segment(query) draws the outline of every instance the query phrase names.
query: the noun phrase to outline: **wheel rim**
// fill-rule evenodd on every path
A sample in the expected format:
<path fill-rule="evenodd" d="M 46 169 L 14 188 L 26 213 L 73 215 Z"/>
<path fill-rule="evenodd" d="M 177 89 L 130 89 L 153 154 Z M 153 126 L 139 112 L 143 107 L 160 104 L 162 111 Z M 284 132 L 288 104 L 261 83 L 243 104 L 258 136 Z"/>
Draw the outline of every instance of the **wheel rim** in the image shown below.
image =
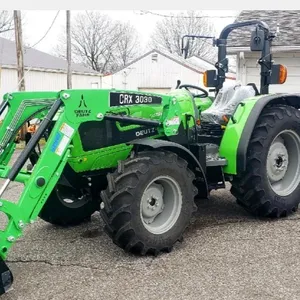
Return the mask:
<path fill-rule="evenodd" d="M 270 185 L 274 192 L 280 196 L 286 196 L 290 194 L 298 187 L 300 180 L 300 139 L 297 133 L 291 130 L 284 130 L 276 136 L 271 145 L 268 153 L 267 160 L 267 174 Z"/>
<path fill-rule="evenodd" d="M 181 211 L 182 203 L 182 195 L 181 190 L 178 183 L 172 178 L 168 176 L 160 176 L 151 181 L 151 182 L 146 188 L 143 194 L 140 205 L 141 218 L 146 229 L 150 232 L 154 234 L 162 234 L 166 232 L 172 228 L 177 221 Z"/>
<path fill-rule="evenodd" d="M 55 191 L 58 198 L 63 205 L 70 208 L 77 208 L 81 207 L 89 201 L 89 197 L 88 197 L 79 191 L 73 188 L 65 186 L 60 185 L 55 188 Z"/>

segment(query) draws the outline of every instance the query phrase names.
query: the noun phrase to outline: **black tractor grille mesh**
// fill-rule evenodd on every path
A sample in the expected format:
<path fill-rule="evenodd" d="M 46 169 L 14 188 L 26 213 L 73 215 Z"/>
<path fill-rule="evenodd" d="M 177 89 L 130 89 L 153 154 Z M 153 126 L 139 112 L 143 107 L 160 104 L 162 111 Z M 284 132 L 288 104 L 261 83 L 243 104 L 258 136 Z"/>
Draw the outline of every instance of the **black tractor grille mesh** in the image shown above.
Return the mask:
<path fill-rule="evenodd" d="M 222 136 L 223 134 L 223 130 L 220 125 L 220 124 L 205 123 L 201 123 L 201 128 L 200 133 L 201 135 L 205 135 Z"/>

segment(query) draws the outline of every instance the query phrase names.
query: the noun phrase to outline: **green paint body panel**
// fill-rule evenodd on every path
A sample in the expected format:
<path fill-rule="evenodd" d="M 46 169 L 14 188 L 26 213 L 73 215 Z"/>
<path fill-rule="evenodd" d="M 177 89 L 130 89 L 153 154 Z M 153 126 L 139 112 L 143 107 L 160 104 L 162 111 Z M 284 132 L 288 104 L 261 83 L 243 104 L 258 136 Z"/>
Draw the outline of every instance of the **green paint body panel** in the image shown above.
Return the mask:
<path fill-rule="evenodd" d="M 71 167 L 77 172 L 92 171 L 96 170 L 116 167 L 119 160 L 123 160 L 127 158 L 133 146 L 132 145 L 128 146 L 125 144 L 119 144 L 121 145 L 112 146 L 93 151 L 86 152 L 82 154 L 76 154 L 77 151 L 81 151 L 72 147 L 71 156 L 68 160 Z"/>
<path fill-rule="evenodd" d="M 132 148 L 132 145 L 121 144 L 91 151 L 85 152 L 82 147 L 78 131 L 74 136 L 73 141 L 74 147 L 71 152 L 71 157 L 68 161 L 74 171 L 79 172 L 115 167 L 118 161 L 125 159 L 129 155 Z M 180 117 L 184 118 L 186 114 L 194 114 L 194 108 L 191 96 L 189 92 L 185 90 L 173 90 L 170 94 L 163 96 L 163 101 L 168 101 L 175 97 L 176 99 L 176 103 L 171 110 L 165 110 L 165 115 L 163 115 L 163 105 L 147 106 L 142 107 L 137 105 L 125 107 L 118 107 L 111 110 L 115 113 L 126 113 L 132 117 L 149 119 L 154 120 L 159 120 L 167 118 L 167 115 L 172 115 L 179 116 L 179 112 L 182 112 Z M 201 111 L 207 109 L 212 102 L 209 98 L 197 99 L 197 106 L 201 107 Z M 163 132 L 163 130 L 156 136 L 151 138 L 158 138 L 165 134 L 173 135 L 174 128 L 172 127 Z M 139 127 L 139 125 L 131 125 L 123 127 L 119 126 L 119 131 L 124 131 Z M 89 99 L 86 92 L 85 95 L 86 103 L 88 103 Z M 112 90 L 101 90 L 102 93 L 108 93 Z M 194 125 L 193 120 L 189 123 L 189 127 Z M 91 90 L 92 96 L 93 98 L 95 90 Z M 104 94 L 104 98 L 108 98 L 108 94 Z M 162 95 L 150 93 L 154 95 L 162 96 Z M 75 95 L 71 97 L 76 97 Z"/>
<path fill-rule="evenodd" d="M 110 108 L 108 105 L 109 94 L 112 90 L 100 90 L 98 91 L 92 90 L 90 91 L 84 91 L 84 96 L 87 106 L 91 108 L 91 112 L 94 116 L 94 120 L 97 120 L 97 114 L 109 111 L 115 113 L 126 113 L 132 117 L 149 119 L 159 121 L 167 119 L 169 117 L 177 116 L 183 119 L 186 113 L 193 114 L 194 116 L 194 109 L 191 96 L 186 93 L 188 92 L 181 90 L 177 90 L 173 93 L 169 95 L 151 94 L 161 96 L 163 101 L 162 105 L 147 105 L 143 106 L 139 105 L 123 107 Z M 122 144 L 85 152 L 82 147 L 80 137 L 77 131 L 72 142 L 74 146 L 71 152 L 69 163 L 76 172 L 80 172 L 116 167 L 118 161 L 127 158 L 133 146 Z M 152 138 L 163 136 L 164 134 L 169 135 L 174 135 L 173 131 L 178 129 L 176 125 L 163 129 L 161 129 L 158 135 Z M 71 90 L 70 93 L 70 99 L 80 99 L 82 91 Z M 78 100 L 74 102 L 74 107 L 68 107 L 68 112 L 71 112 L 67 117 L 70 121 L 73 117 L 72 112 L 76 110 L 78 105 Z M 119 130 L 125 132 L 128 130 L 139 127 L 139 125 L 131 125 L 122 127 L 117 123 Z M 93 100 L 98 97 L 103 100 L 101 107 Z M 177 100 L 175 104 L 169 106 L 169 102 L 174 98 Z M 136 93 L 136 91 L 125 91 L 128 93 Z M 186 112 L 180 115 L 179 114 L 180 111 Z M 167 106 L 167 109 L 162 109 Z M 83 118 L 81 122 L 85 121 Z"/>
<path fill-rule="evenodd" d="M 209 97 L 205 97 L 207 98 L 195 98 L 195 103 L 199 111 L 200 112 L 204 111 L 210 107 L 213 102 L 211 98 Z"/>
<path fill-rule="evenodd" d="M 250 114 L 255 104 L 261 96 L 257 96 L 252 98 L 246 99 L 239 105 L 234 114 L 234 120 L 237 122 L 233 123 L 231 119 L 227 125 L 220 145 L 219 152 L 220 157 L 227 158 L 228 164 L 222 168 L 225 174 L 237 175 L 236 167 L 237 163 L 237 153 L 239 142 L 243 132 L 243 130 Z"/>

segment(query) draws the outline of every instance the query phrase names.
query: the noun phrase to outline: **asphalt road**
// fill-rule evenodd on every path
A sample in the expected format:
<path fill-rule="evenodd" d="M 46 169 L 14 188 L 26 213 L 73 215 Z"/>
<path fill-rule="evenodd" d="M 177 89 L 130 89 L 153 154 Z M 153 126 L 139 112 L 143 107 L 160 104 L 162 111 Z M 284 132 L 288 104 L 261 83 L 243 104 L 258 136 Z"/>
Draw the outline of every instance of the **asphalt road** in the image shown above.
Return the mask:
<path fill-rule="evenodd" d="M 198 212 L 193 222 L 184 235 L 184 241 L 177 244 L 172 252 L 155 257 L 137 257 L 126 254 L 111 242 L 102 230 L 103 224 L 98 214 L 93 215 L 91 222 L 71 228 L 58 228 L 39 220 L 26 228 L 24 235 L 10 251 L 7 262 L 15 277 L 13 288 L 9 293 L 2 296 L 2 300 L 53 300 L 132 299 L 136 300 L 143 299 L 152 300 L 187 299 L 204 300 L 229 299 L 234 300 L 267 299 L 300 299 L 300 246 L 300 213 L 278 221 L 260 220 L 253 218 L 236 205 L 234 199 L 227 190 L 214 192 L 209 200 L 202 200 L 198 205 Z M 20 193 L 21 187 L 13 182 L 5 198 L 16 199 Z"/>

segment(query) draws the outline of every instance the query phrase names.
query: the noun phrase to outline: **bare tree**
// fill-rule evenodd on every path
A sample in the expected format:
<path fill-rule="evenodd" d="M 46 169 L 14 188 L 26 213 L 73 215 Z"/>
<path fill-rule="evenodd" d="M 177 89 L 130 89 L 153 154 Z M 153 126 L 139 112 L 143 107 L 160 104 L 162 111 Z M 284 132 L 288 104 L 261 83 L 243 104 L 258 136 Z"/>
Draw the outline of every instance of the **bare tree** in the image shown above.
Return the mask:
<path fill-rule="evenodd" d="M 2 11 L 0 11 L 0 34 L 8 32 L 13 30 L 14 28 L 14 23 L 13 16 L 12 12 L 11 12 L 4 10 Z"/>
<path fill-rule="evenodd" d="M 151 45 L 159 49 L 163 49 L 167 51 L 181 56 L 181 37 L 187 34 L 215 36 L 215 29 L 213 24 L 206 18 L 201 16 L 201 12 L 193 11 L 189 11 L 185 13 L 181 12 L 171 17 L 165 18 L 158 22 L 150 41 Z M 216 55 L 216 51 L 212 45 L 211 40 L 195 39 L 194 41 L 190 39 L 190 45 L 188 57 L 195 55 L 199 57 L 210 59 L 215 59 Z"/>
<path fill-rule="evenodd" d="M 138 39 L 136 30 L 128 23 L 123 23 L 114 21 L 108 16 L 95 11 L 91 12 L 81 13 L 75 16 L 71 23 L 72 51 L 72 58 L 73 62 L 81 63 L 92 68 L 92 69 L 103 73 L 112 72 L 125 65 L 137 55 L 139 47 L 138 44 Z M 55 50 L 56 55 L 65 58 L 66 52 L 65 34 L 63 34 Z"/>
<path fill-rule="evenodd" d="M 129 23 L 119 23 L 119 29 L 121 34 L 121 38 L 118 39 L 115 46 L 114 57 L 115 66 L 111 67 L 116 70 L 117 69 L 126 65 L 140 54 L 140 49 L 141 49 L 139 41 L 139 36 L 137 33 L 136 29 L 128 22 Z"/>

